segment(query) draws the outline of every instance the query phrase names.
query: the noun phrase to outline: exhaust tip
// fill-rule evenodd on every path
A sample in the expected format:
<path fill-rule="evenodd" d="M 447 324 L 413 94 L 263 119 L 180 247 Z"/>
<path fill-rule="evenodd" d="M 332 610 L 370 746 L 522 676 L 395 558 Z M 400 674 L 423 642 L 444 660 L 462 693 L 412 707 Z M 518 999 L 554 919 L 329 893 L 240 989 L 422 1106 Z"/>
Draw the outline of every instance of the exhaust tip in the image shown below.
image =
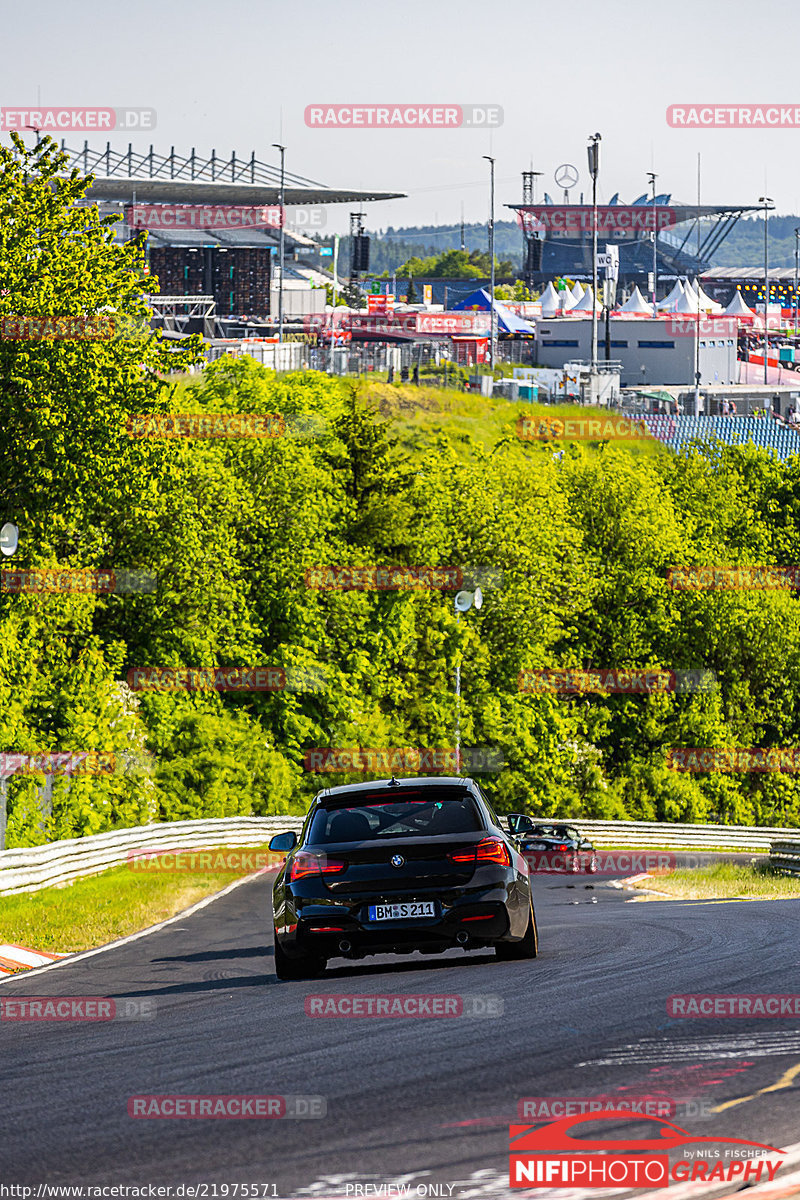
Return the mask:
<path fill-rule="evenodd" d="M 469 939 L 469 936 L 467 932 L 462 930 L 458 932 L 456 936 L 456 940 L 460 946 L 466 945 Z"/>
<path fill-rule="evenodd" d="M 352 948 L 351 942 L 347 939 L 341 939 L 339 943 L 339 949 L 343 954 L 349 953 Z"/>

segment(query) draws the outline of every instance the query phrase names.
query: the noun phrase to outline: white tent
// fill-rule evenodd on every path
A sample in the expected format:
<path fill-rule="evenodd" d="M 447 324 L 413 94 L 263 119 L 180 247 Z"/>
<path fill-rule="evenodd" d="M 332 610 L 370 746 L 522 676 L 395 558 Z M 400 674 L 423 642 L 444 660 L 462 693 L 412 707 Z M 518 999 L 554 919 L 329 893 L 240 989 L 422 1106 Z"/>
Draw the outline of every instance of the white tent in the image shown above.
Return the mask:
<path fill-rule="evenodd" d="M 572 294 L 576 302 L 579 302 L 583 297 L 584 293 L 584 289 L 582 285 L 579 281 L 576 281 L 572 289 Z"/>
<path fill-rule="evenodd" d="M 698 310 L 698 303 L 696 297 L 687 286 L 682 297 L 676 302 L 671 311 L 677 314 L 697 314 Z"/>
<path fill-rule="evenodd" d="M 602 313 L 602 307 L 599 302 L 595 302 L 592 288 L 590 284 L 587 288 L 582 298 L 575 306 L 572 310 L 572 314 L 585 313 L 591 314 L 593 304 L 597 313 Z"/>
<path fill-rule="evenodd" d="M 733 297 L 727 306 L 723 310 L 724 315 L 731 316 L 753 317 L 753 312 L 744 301 L 738 288 Z"/>
<path fill-rule="evenodd" d="M 565 312 L 571 311 L 575 306 L 577 302 L 572 292 L 569 288 L 567 288 L 557 294 Z"/>
<path fill-rule="evenodd" d="M 652 306 L 644 297 L 641 293 L 637 285 L 629 298 L 619 310 L 620 313 L 631 314 L 652 315 Z"/>
<path fill-rule="evenodd" d="M 553 286 L 552 282 L 548 282 L 547 287 L 540 297 L 540 301 L 542 308 L 542 315 L 547 318 L 554 316 L 559 310 L 559 301 L 558 294 Z"/>
<path fill-rule="evenodd" d="M 674 311 L 674 305 L 684 296 L 684 289 L 680 280 L 676 280 L 675 284 L 670 292 L 656 307 L 661 311 Z"/>
<path fill-rule="evenodd" d="M 701 310 L 714 313 L 722 313 L 722 306 L 711 298 L 703 291 L 702 287 L 697 284 L 697 291 L 699 295 Z"/>

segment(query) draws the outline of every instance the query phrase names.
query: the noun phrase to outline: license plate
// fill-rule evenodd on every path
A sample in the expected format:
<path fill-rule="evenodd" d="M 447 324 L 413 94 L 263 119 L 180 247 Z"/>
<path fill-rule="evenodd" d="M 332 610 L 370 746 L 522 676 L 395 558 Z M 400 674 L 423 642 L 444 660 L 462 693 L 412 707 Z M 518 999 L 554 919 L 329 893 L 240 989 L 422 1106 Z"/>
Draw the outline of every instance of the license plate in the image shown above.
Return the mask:
<path fill-rule="evenodd" d="M 375 905 L 370 905 L 368 911 L 369 921 L 383 921 L 423 917 L 436 917 L 436 908 L 434 902 L 403 902 L 398 903 Z"/>

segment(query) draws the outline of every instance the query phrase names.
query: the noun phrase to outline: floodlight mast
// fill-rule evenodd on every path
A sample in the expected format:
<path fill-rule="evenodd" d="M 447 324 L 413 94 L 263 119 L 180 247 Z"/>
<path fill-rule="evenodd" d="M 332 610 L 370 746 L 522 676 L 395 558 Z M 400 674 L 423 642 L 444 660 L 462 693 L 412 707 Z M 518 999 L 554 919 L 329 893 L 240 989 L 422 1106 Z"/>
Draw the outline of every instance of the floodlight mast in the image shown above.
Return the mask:
<path fill-rule="evenodd" d="M 456 647 L 455 676 L 455 691 L 456 709 L 455 732 L 455 766 L 456 774 L 460 773 L 461 765 L 460 745 L 461 741 L 461 669 L 460 646 Z M 460 625 L 461 613 L 465 613 L 474 606 L 476 610 L 480 610 L 483 604 L 483 594 L 480 588 L 476 587 L 474 592 L 465 589 L 459 590 L 454 599 L 454 608 L 458 625 Z"/>
<path fill-rule="evenodd" d="M 599 171 L 599 144 L 602 139 L 600 132 L 591 136 L 587 149 L 589 172 L 592 179 L 592 268 L 593 290 L 592 321 L 591 364 L 592 375 L 596 373 L 598 358 L 598 331 L 597 312 L 598 270 L 597 265 L 598 243 L 597 186 L 597 179 Z"/>

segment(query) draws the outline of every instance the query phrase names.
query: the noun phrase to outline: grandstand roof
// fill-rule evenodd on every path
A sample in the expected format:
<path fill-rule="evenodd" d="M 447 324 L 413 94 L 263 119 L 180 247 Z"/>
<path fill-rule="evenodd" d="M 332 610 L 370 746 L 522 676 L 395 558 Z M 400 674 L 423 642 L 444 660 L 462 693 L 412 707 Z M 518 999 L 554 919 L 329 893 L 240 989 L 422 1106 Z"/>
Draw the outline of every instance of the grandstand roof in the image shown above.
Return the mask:
<path fill-rule="evenodd" d="M 229 159 L 218 157 L 213 149 L 208 159 L 198 155 L 193 147 L 190 153 L 176 153 L 173 147 L 169 155 L 156 153 L 152 144 L 147 155 L 134 151 L 130 142 L 125 152 L 112 148 L 110 141 L 103 150 L 91 149 L 86 141 L 81 149 L 68 148 L 62 140 L 61 148 L 68 157 L 68 168 L 93 174 L 95 178 L 87 194 L 91 203 L 100 200 L 116 202 L 241 205 L 269 205 L 280 203 L 281 173 L 277 166 L 257 160 L 253 151 L 249 157 L 241 157 L 232 151 Z M 333 188 L 289 171 L 284 171 L 284 204 L 289 205 L 301 204 L 356 203 L 403 198 L 405 194 L 346 188 Z"/>

